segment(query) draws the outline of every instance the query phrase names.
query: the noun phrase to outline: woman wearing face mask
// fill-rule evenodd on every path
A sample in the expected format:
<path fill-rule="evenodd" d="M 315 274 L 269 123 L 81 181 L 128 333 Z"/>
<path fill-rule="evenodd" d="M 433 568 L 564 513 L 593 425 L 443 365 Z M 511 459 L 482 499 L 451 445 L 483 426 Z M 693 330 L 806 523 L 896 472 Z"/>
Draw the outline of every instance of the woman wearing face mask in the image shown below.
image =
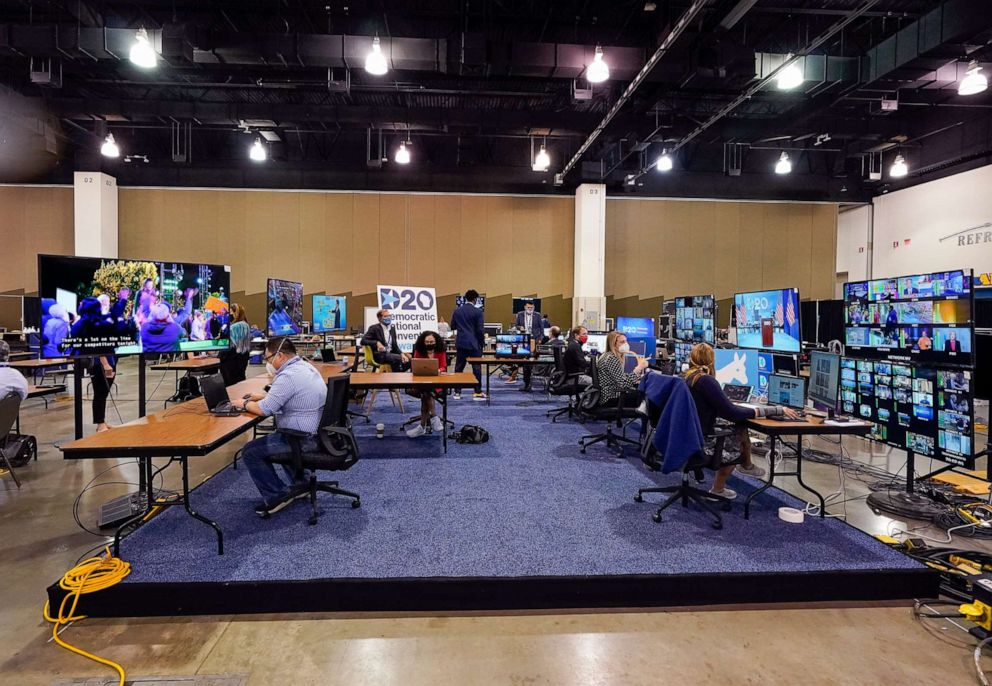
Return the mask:
<path fill-rule="evenodd" d="M 428 426 L 435 432 L 442 432 L 444 428 L 442 419 L 436 415 L 435 398 L 433 393 L 425 389 L 414 389 L 407 391 L 410 395 L 421 398 L 421 423 L 406 432 L 410 438 L 416 438 L 425 434 Z M 440 335 L 432 331 L 423 331 L 413 346 L 413 358 L 430 358 L 437 359 L 440 374 L 446 372 L 446 346 Z M 442 388 L 435 391 L 441 392 Z"/>
<path fill-rule="evenodd" d="M 625 373 L 623 356 L 630 350 L 626 335 L 617 331 L 611 331 L 607 337 L 607 351 L 600 355 L 596 363 L 598 367 L 601 391 L 601 405 L 617 405 L 621 391 L 635 391 L 642 375 L 648 365 L 647 359 L 641 357 L 631 373 Z M 642 401 L 637 393 L 627 393 L 624 398 L 625 406 L 637 407 Z"/>

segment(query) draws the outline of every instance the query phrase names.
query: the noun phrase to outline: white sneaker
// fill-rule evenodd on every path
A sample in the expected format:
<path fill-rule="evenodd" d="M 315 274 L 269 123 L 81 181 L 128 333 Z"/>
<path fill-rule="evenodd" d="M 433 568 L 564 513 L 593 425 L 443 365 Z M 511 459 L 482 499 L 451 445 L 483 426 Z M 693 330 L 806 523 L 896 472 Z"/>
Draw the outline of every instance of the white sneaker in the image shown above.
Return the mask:
<path fill-rule="evenodd" d="M 416 438 L 422 436 L 426 434 L 426 430 L 424 426 L 419 424 L 413 428 L 407 431 L 406 433 L 409 438 Z"/>
<path fill-rule="evenodd" d="M 430 422 L 430 426 L 434 432 L 443 432 L 444 428 L 443 422 L 441 418 L 437 416 L 432 416 Z"/>
<path fill-rule="evenodd" d="M 764 469 L 753 463 L 749 468 L 739 464 L 736 470 L 738 473 L 757 478 L 765 477 L 766 472 Z"/>
<path fill-rule="evenodd" d="M 487 397 L 485 393 L 473 393 L 473 400 L 476 401 L 483 401 L 487 400 Z"/>
<path fill-rule="evenodd" d="M 460 392 L 456 392 L 452 394 L 452 399 L 456 400 L 460 400 L 461 398 L 461 394 Z"/>
<path fill-rule="evenodd" d="M 737 494 L 736 492 L 730 489 L 725 487 L 722 491 L 716 491 L 711 489 L 709 492 L 713 495 L 719 496 L 727 499 L 732 500 L 736 498 Z"/>

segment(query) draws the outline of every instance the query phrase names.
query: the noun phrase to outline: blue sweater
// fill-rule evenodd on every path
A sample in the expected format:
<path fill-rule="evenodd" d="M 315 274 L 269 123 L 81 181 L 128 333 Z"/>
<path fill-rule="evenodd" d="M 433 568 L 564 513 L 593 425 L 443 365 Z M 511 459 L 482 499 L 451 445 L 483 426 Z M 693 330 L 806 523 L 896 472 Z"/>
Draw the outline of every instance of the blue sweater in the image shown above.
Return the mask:
<path fill-rule="evenodd" d="M 648 373 L 641 381 L 640 388 L 648 402 L 662 409 L 653 438 L 653 446 L 663 458 L 662 472 L 666 473 L 681 470 L 692 457 L 702 452 L 704 439 L 692 394 L 684 381 L 680 378 L 658 373 Z"/>

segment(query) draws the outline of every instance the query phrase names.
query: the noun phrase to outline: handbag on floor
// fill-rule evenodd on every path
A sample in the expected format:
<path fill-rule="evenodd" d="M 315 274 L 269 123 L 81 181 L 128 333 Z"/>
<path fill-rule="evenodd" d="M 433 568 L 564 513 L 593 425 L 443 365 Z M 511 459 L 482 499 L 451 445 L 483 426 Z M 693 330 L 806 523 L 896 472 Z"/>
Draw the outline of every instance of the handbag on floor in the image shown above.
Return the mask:
<path fill-rule="evenodd" d="M 480 426 L 472 425 L 464 425 L 460 430 L 451 434 L 450 437 L 460 444 L 480 444 L 488 442 L 489 438 L 489 432 Z"/>
<path fill-rule="evenodd" d="M 14 433 L 9 433 L 0 443 L 0 448 L 4 453 L 13 468 L 19 468 L 25 466 L 32 459 L 36 460 L 38 451 L 36 438 L 31 435 L 25 435 Z"/>

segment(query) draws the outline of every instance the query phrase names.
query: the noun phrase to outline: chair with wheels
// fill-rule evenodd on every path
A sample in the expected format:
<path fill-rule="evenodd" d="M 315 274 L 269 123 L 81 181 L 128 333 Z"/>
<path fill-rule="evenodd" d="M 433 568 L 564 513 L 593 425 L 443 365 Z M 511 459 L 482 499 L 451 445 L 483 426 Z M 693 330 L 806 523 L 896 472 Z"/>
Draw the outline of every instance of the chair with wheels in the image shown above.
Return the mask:
<path fill-rule="evenodd" d="M 354 418 L 363 418 L 367 424 L 370 423 L 370 418 L 369 414 L 349 409 L 347 412 L 348 416 Z M 349 371 L 353 373 L 357 372 L 362 361 L 364 358 L 356 353 L 353 358 L 353 360 Z M 356 399 L 356 393 L 352 390 L 349 394 L 349 399 Z M 362 397 L 362 406 L 364 403 L 364 394 Z"/>
<path fill-rule="evenodd" d="M 373 373 L 388 373 L 392 372 L 390 364 L 379 363 L 374 360 L 374 355 L 371 346 L 363 346 L 364 361 L 367 369 L 371 369 Z M 399 407 L 400 412 L 404 412 L 401 393 L 396 389 L 389 389 L 388 392 L 394 405 Z M 369 412 L 373 408 L 375 400 L 380 390 L 376 389 L 371 391 L 368 395 L 369 401 Z"/>
<path fill-rule="evenodd" d="M 622 389 L 615 405 L 600 405 L 601 389 L 598 365 L 594 362 L 589 367 L 592 383 L 581 394 L 578 407 L 582 416 L 595 420 L 606 420 L 606 429 L 603 433 L 586 435 L 579 439 L 580 452 L 584 454 L 588 446 L 602 442 L 622 455 L 624 443 L 640 446 L 641 440 L 626 437 L 625 433 L 628 425 L 635 420 L 641 419 L 644 426 L 646 417 L 637 407 L 625 406 L 627 398 L 631 392 Z M 616 434 L 614 427 L 621 432 Z"/>
<path fill-rule="evenodd" d="M 360 508 L 361 500 L 359 494 L 339 488 L 338 481 L 318 481 L 316 472 L 320 470 L 333 471 L 344 471 L 349 469 L 359 460 L 359 450 L 347 416 L 347 406 L 351 375 L 344 374 L 330 377 L 327 382 L 327 396 L 316 436 L 318 445 L 316 451 L 304 451 L 302 441 L 310 435 L 306 433 L 282 428 L 277 430 L 288 438 L 292 451 L 289 455 L 272 458 L 273 463 L 291 466 L 297 480 L 302 480 L 306 471 L 310 472 L 308 486 L 311 511 L 308 523 L 315 526 L 319 515 L 317 508 L 317 492 L 324 492 L 342 496 L 352 499 L 351 508 Z"/>
<path fill-rule="evenodd" d="M 548 391 L 551 396 L 568 397 L 568 404 L 561 408 L 546 411 L 546 416 L 552 419 L 553 424 L 561 415 L 566 415 L 570 419 L 575 416 L 579 395 L 582 389 L 578 382 L 580 374 L 568 374 L 565 369 L 564 358 L 564 347 L 557 346 L 552 348 L 552 353 L 554 360 L 554 371 L 549 378 L 548 385 Z"/>

